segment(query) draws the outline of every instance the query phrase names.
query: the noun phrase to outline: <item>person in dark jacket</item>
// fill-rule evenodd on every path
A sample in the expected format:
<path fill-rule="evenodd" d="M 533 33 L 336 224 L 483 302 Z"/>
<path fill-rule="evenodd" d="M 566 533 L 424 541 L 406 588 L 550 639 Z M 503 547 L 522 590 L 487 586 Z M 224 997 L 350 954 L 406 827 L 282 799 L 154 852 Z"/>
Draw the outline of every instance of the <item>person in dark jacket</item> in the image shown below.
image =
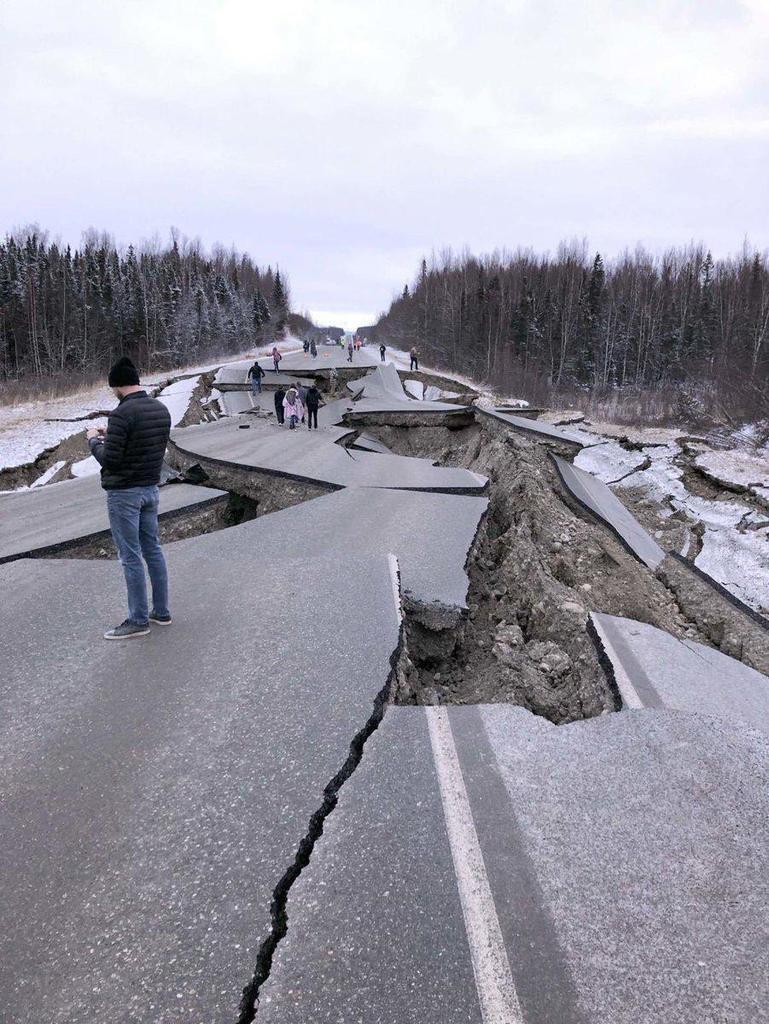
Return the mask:
<path fill-rule="evenodd" d="M 279 386 L 274 395 L 274 402 L 277 421 L 279 425 L 283 425 L 285 420 L 283 401 L 286 395 L 285 389 L 281 386 Z"/>
<path fill-rule="evenodd" d="M 319 428 L 317 418 L 319 405 L 324 404 L 321 399 L 321 393 L 314 383 L 306 392 L 305 402 L 307 414 L 308 429 L 312 429 L 314 424 L 315 429 Z"/>
<path fill-rule="evenodd" d="M 264 370 L 260 365 L 257 359 L 249 369 L 247 376 L 248 381 L 250 378 L 252 396 L 262 391 L 262 378 L 265 374 Z"/>
<path fill-rule="evenodd" d="M 380 356 L 381 362 L 384 363 L 385 361 L 386 347 L 384 343 L 379 345 Z"/>
<path fill-rule="evenodd" d="M 128 619 L 104 634 L 105 639 L 119 640 L 148 635 L 151 622 L 166 626 L 172 622 L 168 604 L 168 573 L 158 534 L 158 486 L 171 426 L 170 413 L 163 403 L 150 397 L 140 388 L 138 372 L 130 359 L 124 357 L 114 364 L 109 373 L 108 381 L 120 403 L 109 415 L 107 428 L 88 429 L 87 436 L 91 452 L 101 465 L 101 484 L 106 491 L 110 527 L 124 573 L 128 595 Z M 145 562 L 150 575 L 153 603 L 151 612 L 148 607 Z"/>

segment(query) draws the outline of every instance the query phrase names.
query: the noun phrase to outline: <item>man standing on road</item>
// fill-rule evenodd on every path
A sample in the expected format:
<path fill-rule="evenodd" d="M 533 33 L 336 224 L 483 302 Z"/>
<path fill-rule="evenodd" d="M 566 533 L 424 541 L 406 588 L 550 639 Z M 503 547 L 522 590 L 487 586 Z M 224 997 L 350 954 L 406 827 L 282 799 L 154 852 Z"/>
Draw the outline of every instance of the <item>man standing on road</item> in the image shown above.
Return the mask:
<path fill-rule="evenodd" d="M 250 379 L 252 396 L 262 392 L 262 385 L 261 381 L 265 372 L 256 358 L 253 365 L 249 369 L 247 376 L 247 380 Z"/>
<path fill-rule="evenodd" d="M 272 356 L 274 365 L 274 368 L 276 375 L 279 371 L 279 364 L 282 358 L 281 354 L 277 347 L 278 346 L 273 346 L 272 352 Z"/>
<path fill-rule="evenodd" d="M 324 404 L 321 400 L 321 394 L 315 383 L 306 391 L 305 402 L 307 414 L 308 429 L 312 429 L 314 423 L 314 427 L 317 431 L 318 425 L 318 411 L 319 405 Z"/>
<path fill-rule="evenodd" d="M 418 363 L 419 355 L 418 351 L 415 347 L 410 350 L 410 371 L 419 371 L 419 361 Z"/>
<path fill-rule="evenodd" d="M 383 364 L 385 361 L 386 347 L 384 343 L 381 343 L 379 347 L 380 355 L 380 359 Z"/>
<path fill-rule="evenodd" d="M 348 357 L 347 361 L 351 363 L 353 362 L 354 343 L 352 337 L 350 337 L 347 347 Z"/>
<path fill-rule="evenodd" d="M 125 357 L 114 364 L 109 373 L 108 382 L 120 402 L 109 416 L 107 428 L 89 429 L 87 434 L 90 450 L 101 466 L 101 484 L 106 491 L 110 527 L 125 577 L 128 595 L 128 619 L 104 634 L 106 640 L 121 640 L 147 635 L 150 631 L 150 622 L 169 626 L 172 620 L 168 606 L 168 578 L 166 562 L 158 538 L 158 484 L 171 426 L 170 413 L 163 403 L 150 397 L 139 386 L 139 374 L 131 360 Z M 151 613 L 148 607 L 145 562 L 150 575 L 153 603 Z"/>

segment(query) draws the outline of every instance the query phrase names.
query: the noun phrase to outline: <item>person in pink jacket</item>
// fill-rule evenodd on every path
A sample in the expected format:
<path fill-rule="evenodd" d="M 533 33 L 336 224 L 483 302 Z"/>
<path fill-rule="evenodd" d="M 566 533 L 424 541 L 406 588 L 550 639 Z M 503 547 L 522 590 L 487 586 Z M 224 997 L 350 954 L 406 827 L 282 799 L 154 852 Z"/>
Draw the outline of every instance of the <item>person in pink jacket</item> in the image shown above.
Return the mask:
<path fill-rule="evenodd" d="M 291 386 L 287 392 L 283 401 L 283 405 L 285 416 L 289 423 L 289 429 L 295 429 L 298 422 L 300 421 L 304 414 L 303 404 L 296 389 Z"/>
<path fill-rule="evenodd" d="M 281 354 L 277 347 L 278 346 L 273 346 L 272 353 L 271 353 L 273 360 L 275 373 L 277 374 L 279 371 L 279 364 L 282 358 Z"/>

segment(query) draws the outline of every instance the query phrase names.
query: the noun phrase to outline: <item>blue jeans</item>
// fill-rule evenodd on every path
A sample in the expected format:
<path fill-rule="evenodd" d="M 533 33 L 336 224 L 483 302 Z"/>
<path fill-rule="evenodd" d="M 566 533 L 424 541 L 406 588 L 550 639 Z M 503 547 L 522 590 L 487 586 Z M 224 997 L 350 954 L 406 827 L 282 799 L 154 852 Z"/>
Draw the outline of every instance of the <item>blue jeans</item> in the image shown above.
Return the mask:
<path fill-rule="evenodd" d="M 260 378 L 252 377 L 251 380 L 251 393 L 254 394 L 261 393 L 262 389 L 261 380 Z"/>
<path fill-rule="evenodd" d="M 110 527 L 124 572 L 128 594 L 129 619 L 140 625 L 147 624 L 149 616 L 144 562 L 146 562 L 152 585 L 153 613 L 159 616 L 168 616 L 168 578 L 166 562 L 158 538 L 158 511 L 159 491 L 157 486 L 147 486 L 106 491 Z"/>

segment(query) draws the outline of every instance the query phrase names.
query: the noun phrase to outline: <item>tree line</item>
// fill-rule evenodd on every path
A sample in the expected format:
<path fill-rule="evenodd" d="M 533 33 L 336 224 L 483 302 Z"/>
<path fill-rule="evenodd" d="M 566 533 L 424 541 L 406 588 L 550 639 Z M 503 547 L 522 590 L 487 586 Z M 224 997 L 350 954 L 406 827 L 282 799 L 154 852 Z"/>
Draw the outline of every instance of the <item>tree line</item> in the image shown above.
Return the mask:
<path fill-rule="evenodd" d="M 0 380 L 68 374 L 86 375 L 105 370 L 119 355 L 129 354 L 143 371 L 170 368 L 210 356 L 236 351 L 283 336 L 290 314 L 289 284 L 278 270 L 259 268 L 249 256 L 217 246 L 208 255 L 198 243 L 181 240 L 175 231 L 166 245 L 152 243 L 120 250 L 108 235 L 87 232 L 79 249 L 48 241 L 46 234 L 35 228 L 8 235 L 0 247 Z"/>
<path fill-rule="evenodd" d="M 554 257 L 523 251 L 479 257 L 447 251 L 423 262 L 414 284 L 406 287 L 376 324 L 375 337 L 403 347 L 418 346 L 425 361 L 543 401 L 577 391 L 598 392 L 619 389 L 697 388 L 712 393 L 724 407 L 749 413 L 769 411 L 769 268 L 766 255 L 744 249 L 738 257 L 716 260 L 701 245 L 672 250 L 656 257 L 640 248 L 611 261 L 589 254 L 585 243 L 562 244 Z"/>

